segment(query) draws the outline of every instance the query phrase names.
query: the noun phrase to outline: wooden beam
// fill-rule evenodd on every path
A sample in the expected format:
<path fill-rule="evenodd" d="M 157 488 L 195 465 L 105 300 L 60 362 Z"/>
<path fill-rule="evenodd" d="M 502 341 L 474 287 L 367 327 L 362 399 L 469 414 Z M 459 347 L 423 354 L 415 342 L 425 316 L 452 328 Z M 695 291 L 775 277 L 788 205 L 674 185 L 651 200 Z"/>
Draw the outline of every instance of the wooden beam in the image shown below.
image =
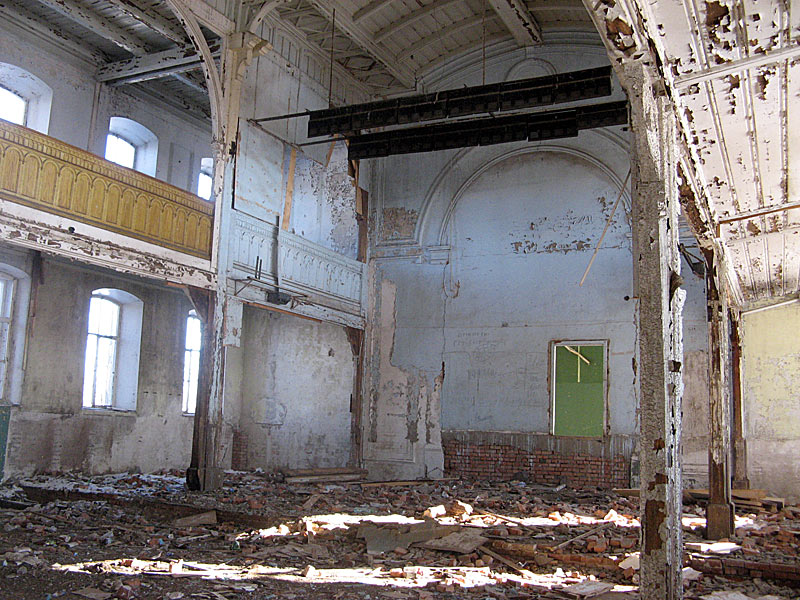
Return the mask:
<path fill-rule="evenodd" d="M 175 48 L 164 51 L 106 64 L 99 68 L 95 76 L 98 81 L 105 83 L 133 83 L 162 77 L 176 73 L 180 73 L 202 67 L 202 57 L 192 48 Z M 214 47 L 215 57 L 219 55 L 219 48 Z"/>
<path fill-rule="evenodd" d="M 65 16 L 100 36 L 105 38 L 134 55 L 143 55 L 148 53 L 148 48 L 143 42 L 120 27 L 73 0 L 37 0 L 43 5 Z"/>
<path fill-rule="evenodd" d="M 132 0 L 107 0 L 115 7 L 125 14 L 138 21 L 160 35 L 179 45 L 189 45 L 189 40 L 183 29 L 174 25 L 165 19 L 151 12 L 147 12 Z"/>
<path fill-rule="evenodd" d="M 172 73 L 171 77 L 182 83 L 188 87 L 196 91 L 204 94 L 207 93 L 207 89 L 200 83 L 191 77 L 190 74 Z"/>
<path fill-rule="evenodd" d="M 534 45 L 541 45 L 543 41 L 541 28 L 535 19 L 530 13 L 523 0 L 488 0 L 489 3 L 518 43 L 520 47 L 524 47 Z"/>
<path fill-rule="evenodd" d="M 481 25 L 484 21 L 483 17 L 479 15 L 467 18 L 448 25 L 412 44 L 406 47 L 402 52 L 397 55 L 397 60 L 401 62 L 406 60 L 421 50 L 440 41 L 444 38 L 455 35 L 467 29 Z M 496 20 L 496 16 L 488 16 L 485 21 L 488 24 Z"/>
<path fill-rule="evenodd" d="M 413 89 L 415 85 L 415 75 L 406 65 L 398 64 L 396 57 L 386 50 L 380 47 L 372 35 L 364 31 L 362 27 L 357 26 L 349 15 L 341 11 L 336 15 L 336 27 L 356 44 L 377 61 L 393 76 L 405 86 Z M 333 15 L 330 3 L 322 0 L 309 0 L 319 13 L 326 17 L 329 21 L 333 23 Z"/>
<path fill-rule="evenodd" d="M 408 14 L 380 30 L 370 37 L 377 43 L 380 43 L 390 36 L 396 33 L 402 29 L 413 24 L 436 11 L 452 4 L 460 3 L 463 0 L 437 0 L 437 1 L 416 10 Z"/>
<path fill-rule="evenodd" d="M 395 0 L 373 0 L 353 14 L 353 21 L 357 22 L 379 11 L 393 2 Z"/>
<path fill-rule="evenodd" d="M 677 89 L 681 90 L 694 84 L 719 78 L 745 70 L 793 59 L 800 56 L 800 45 L 793 44 L 785 47 L 761 53 L 754 54 L 746 57 L 711 67 L 707 69 L 679 76 L 675 79 L 674 84 Z"/>
<path fill-rule="evenodd" d="M 185 4 L 200 24 L 210 29 L 221 36 L 229 35 L 235 32 L 236 28 L 234 22 L 203 0 L 186 0 Z"/>
<path fill-rule="evenodd" d="M 741 326 L 741 316 L 737 311 L 729 310 L 730 318 L 731 367 L 732 421 L 731 433 L 732 459 L 732 487 L 740 489 L 751 487 L 747 472 L 746 451 L 746 440 L 744 436 L 744 423 L 742 385 L 742 369 Z"/>

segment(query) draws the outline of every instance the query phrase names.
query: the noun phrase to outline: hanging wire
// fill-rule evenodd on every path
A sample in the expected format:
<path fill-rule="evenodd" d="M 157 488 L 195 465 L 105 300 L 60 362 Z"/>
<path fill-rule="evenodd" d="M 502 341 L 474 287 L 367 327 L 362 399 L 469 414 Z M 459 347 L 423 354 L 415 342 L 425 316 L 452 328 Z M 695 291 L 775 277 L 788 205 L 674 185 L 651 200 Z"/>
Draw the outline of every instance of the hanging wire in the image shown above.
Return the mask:
<path fill-rule="evenodd" d="M 486 84 L 486 16 L 487 8 L 486 4 L 486 0 L 484 0 L 482 8 L 483 8 L 482 13 L 482 85 Z"/>
<path fill-rule="evenodd" d="M 329 80 L 329 108 L 333 108 L 332 97 L 333 68 L 334 66 L 334 41 L 336 17 L 336 10 L 337 9 L 333 8 L 332 16 L 331 31 L 331 35 L 330 42 L 331 40 L 330 57 Z"/>

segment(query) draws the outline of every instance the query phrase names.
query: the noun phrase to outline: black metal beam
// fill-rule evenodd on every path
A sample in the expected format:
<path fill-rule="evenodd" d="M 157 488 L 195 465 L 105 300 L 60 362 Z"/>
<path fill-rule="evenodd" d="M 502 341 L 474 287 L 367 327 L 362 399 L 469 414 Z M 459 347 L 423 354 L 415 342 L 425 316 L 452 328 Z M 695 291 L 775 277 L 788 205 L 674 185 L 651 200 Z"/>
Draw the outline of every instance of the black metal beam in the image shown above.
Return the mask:
<path fill-rule="evenodd" d="M 438 124 L 348 137 L 349 160 L 353 160 L 411 153 L 451 149 L 474 146 L 483 146 L 516 141 L 538 141 L 578 136 L 579 130 L 628 124 L 628 101 L 618 101 L 569 109 L 503 117 L 470 120 L 453 123 Z"/>
<path fill-rule="evenodd" d="M 548 76 L 444 91 L 395 99 L 309 112 L 308 138 L 339 133 L 351 133 L 367 129 L 485 113 L 524 109 L 571 101 L 607 96 L 611 94 L 611 67 L 608 66 Z"/>

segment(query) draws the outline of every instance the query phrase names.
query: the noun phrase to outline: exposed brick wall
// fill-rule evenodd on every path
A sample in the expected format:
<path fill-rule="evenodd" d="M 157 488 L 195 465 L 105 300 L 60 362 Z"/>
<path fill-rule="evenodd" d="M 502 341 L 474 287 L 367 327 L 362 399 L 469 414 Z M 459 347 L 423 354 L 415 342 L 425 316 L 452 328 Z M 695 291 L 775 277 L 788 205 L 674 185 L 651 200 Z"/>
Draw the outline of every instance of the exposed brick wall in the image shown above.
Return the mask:
<path fill-rule="evenodd" d="M 231 468 L 234 470 L 246 470 L 248 467 L 248 442 L 247 435 L 243 432 L 239 430 L 234 430 L 233 433 L 232 445 Z"/>
<path fill-rule="evenodd" d="M 563 454 L 544 449 L 527 450 L 506 444 L 490 444 L 472 443 L 454 439 L 443 440 L 445 475 L 469 479 L 482 479 L 491 481 L 508 480 L 520 475 L 531 482 L 549 485 L 566 484 L 573 487 L 628 487 L 630 466 L 625 456 L 617 455 L 612 458 L 604 458 L 587 454 Z"/>

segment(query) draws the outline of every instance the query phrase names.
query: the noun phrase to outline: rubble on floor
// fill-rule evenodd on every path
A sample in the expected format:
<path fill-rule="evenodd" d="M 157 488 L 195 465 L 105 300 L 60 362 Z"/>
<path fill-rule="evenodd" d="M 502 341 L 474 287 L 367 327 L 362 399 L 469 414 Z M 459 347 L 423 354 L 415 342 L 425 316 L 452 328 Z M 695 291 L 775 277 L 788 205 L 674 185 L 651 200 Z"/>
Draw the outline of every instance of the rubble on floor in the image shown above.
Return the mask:
<path fill-rule="evenodd" d="M 638 597 L 638 500 L 606 491 L 543 487 L 519 481 L 489 484 L 451 480 L 400 482 L 292 482 L 258 473 L 228 473 L 223 488 L 213 493 L 191 493 L 185 489 L 181 472 L 150 475 L 126 474 L 93 477 L 41 476 L 0 487 L 0 513 L 4 522 L 0 550 L 0 596 L 24 600 L 66 598 L 112 599 L 355 598 L 431 600 L 435 598 L 496 599 L 530 598 L 619 600 Z M 710 542 L 701 538 L 705 523 L 702 506 L 686 506 L 683 522 L 686 541 L 684 577 L 685 599 L 722 600 L 796 598 L 800 579 L 797 555 L 800 536 L 800 512 L 794 507 L 737 515 L 735 538 Z"/>

